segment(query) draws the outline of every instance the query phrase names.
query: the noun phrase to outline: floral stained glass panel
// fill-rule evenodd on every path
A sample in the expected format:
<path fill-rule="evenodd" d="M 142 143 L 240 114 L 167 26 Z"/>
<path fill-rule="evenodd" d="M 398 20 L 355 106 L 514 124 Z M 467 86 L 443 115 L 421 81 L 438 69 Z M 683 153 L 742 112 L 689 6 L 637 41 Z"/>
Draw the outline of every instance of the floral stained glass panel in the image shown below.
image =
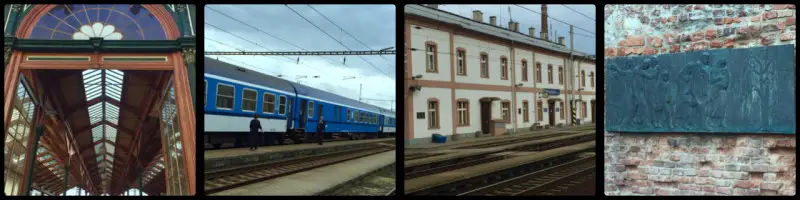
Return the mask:
<path fill-rule="evenodd" d="M 59 4 L 42 16 L 36 24 L 31 34 L 29 39 L 64 40 L 88 40 L 89 38 L 98 37 L 107 40 L 166 40 L 167 36 L 161 22 L 148 10 L 143 6 L 139 4 Z"/>

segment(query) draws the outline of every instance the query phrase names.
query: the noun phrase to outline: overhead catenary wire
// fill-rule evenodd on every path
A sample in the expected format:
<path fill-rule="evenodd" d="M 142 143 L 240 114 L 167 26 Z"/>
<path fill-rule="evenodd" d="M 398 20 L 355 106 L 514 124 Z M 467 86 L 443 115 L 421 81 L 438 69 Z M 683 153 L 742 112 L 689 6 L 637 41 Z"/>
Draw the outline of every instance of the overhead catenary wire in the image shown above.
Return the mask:
<path fill-rule="evenodd" d="M 348 35 L 349 36 L 368 49 L 373 51 L 375 50 L 371 48 L 363 42 L 348 32 L 346 31 L 340 26 L 334 22 L 326 16 L 317 10 L 312 6 L 307 4 L 312 10 L 319 14 L 328 21 L 340 29 L 344 33 Z M 387 61 L 387 65 L 391 66 L 391 65 L 385 57 L 381 55 L 380 57 Z"/>
<path fill-rule="evenodd" d="M 565 24 L 570 25 L 571 25 L 577 29 L 585 31 L 592 34 L 596 35 L 597 34 L 593 32 L 582 28 L 581 27 L 570 24 L 550 16 L 546 16 L 549 18 Z M 517 4 L 513 4 L 516 6 L 522 8 L 531 12 L 533 12 L 541 15 L 541 13 L 530 9 L 526 7 Z"/>
<path fill-rule="evenodd" d="M 261 47 L 269 51 L 273 51 L 271 49 L 259 44 L 252 41 L 246 39 L 240 36 L 236 35 L 218 27 L 211 24 L 207 22 L 203 22 L 207 25 L 223 32 L 238 38 L 256 45 L 257 46 Z M 302 65 L 312 69 L 315 70 L 320 70 L 313 67 L 303 63 Z M 293 58 L 286 56 L 282 56 L 292 60 L 293 60 Z"/>
<path fill-rule="evenodd" d="M 348 50 L 352 51 L 352 49 L 351 49 L 345 45 L 339 40 L 332 36 L 315 24 L 308 19 L 292 8 L 288 5 L 285 4 L 286 7 L 312 25 L 329 37 L 340 44 Z M 390 78 L 393 78 L 390 75 L 376 67 L 376 66 L 361 56 L 357 56 L 369 64 L 375 69 Z"/>
<path fill-rule="evenodd" d="M 307 52 L 307 50 L 293 43 L 276 36 L 271 34 L 256 27 L 234 18 L 224 13 L 209 6 L 207 8 L 220 14 L 233 20 L 252 28 L 271 37 L 279 40 L 292 46 L 302 50 Z M 334 65 L 336 65 L 334 63 L 327 59 L 321 56 L 319 56 L 319 57 L 324 59 L 330 63 Z"/>
<path fill-rule="evenodd" d="M 591 21 L 596 21 L 595 19 L 590 17 L 586 15 L 581 12 L 579 12 L 568 6 L 563 4 L 560 4 L 563 6 L 573 11 L 582 15 L 587 18 L 593 20 Z"/>

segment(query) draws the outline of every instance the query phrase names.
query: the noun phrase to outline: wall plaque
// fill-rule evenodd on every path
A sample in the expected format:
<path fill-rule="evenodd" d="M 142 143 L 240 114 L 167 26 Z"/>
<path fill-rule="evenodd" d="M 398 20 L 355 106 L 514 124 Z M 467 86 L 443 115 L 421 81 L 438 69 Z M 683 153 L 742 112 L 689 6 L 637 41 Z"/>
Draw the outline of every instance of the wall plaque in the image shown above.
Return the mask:
<path fill-rule="evenodd" d="M 692 132 L 723 133 L 775 133 L 792 134 L 796 133 L 795 75 L 794 50 L 792 45 L 775 46 L 740 49 L 724 49 L 659 55 L 655 56 L 625 57 L 606 59 L 605 80 L 607 85 L 606 126 L 608 131 L 631 132 Z"/>

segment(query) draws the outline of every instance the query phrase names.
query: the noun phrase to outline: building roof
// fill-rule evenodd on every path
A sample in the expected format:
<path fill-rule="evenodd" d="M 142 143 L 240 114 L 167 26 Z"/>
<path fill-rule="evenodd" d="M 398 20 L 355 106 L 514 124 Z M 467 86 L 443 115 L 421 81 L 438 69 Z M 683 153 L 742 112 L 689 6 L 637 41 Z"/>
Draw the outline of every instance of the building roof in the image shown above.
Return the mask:
<path fill-rule="evenodd" d="M 556 52 L 568 54 L 570 53 L 570 49 L 560 44 L 528 36 L 522 33 L 513 31 L 483 22 L 479 22 L 465 17 L 448 12 L 420 5 L 412 4 L 408 4 L 404 10 L 405 14 L 410 14 L 453 25 L 465 29 L 504 39 L 537 47 Z M 591 56 L 585 53 L 574 50 L 573 54 L 584 57 Z M 594 61 L 595 60 L 594 56 L 589 57 L 589 59 Z"/>

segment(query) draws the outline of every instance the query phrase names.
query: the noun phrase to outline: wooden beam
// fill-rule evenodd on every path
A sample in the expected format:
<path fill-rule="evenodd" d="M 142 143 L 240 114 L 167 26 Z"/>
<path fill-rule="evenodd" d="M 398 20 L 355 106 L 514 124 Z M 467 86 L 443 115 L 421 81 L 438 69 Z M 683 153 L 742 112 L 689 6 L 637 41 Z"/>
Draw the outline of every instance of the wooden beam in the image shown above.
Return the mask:
<path fill-rule="evenodd" d="M 147 118 L 149 109 L 154 106 L 158 100 L 160 96 L 162 96 L 167 85 L 165 79 L 168 80 L 165 72 L 161 72 L 157 77 L 155 83 L 157 88 L 154 89 L 153 92 L 149 92 L 140 105 L 143 105 L 140 112 L 141 112 L 139 119 L 140 123 L 139 127 L 135 133 L 131 147 L 131 151 L 128 151 L 127 157 L 129 158 L 125 164 L 124 168 L 121 172 L 123 173 L 122 183 L 126 183 L 125 179 L 129 175 L 125 172 L 129 172 L 131 164 L 130 162 L 134 160 L 138 160 L 138 150 L 141 146 L 142 134 L 142 130 L 146 123 L 145 119 Z M 117 184 L 118 190 L 122 190 L 123 184 Z M 133 167 L 141 167 L 137 163 L 137 165 Z"/>
<path fill-rule="evenodd" d="M 188 191 L 189 195 L 195 195 L 196 193 L 196 149 L 196 131 L 194 107 L 191 96 L 191 90 L 189 82 L 187 69 L 182 59 L 178 59 L 174 74 L 174 85 L 176 96 L 177 112 L 180 119 L 181 134 L 180 139 L 183 146 L 183 155 L 184 162 L 183 166 L 186 174 L 188 186 Z M 174 58 L 179 58 L 181 57 L 180 53 L 174 53 Z"/>
<path fill-rule="evenodd" d="M 83 157 L 78 148 L 77 142 L 75 139 L 75 135 L 67 121 L 64 121 L 68 118 L 63 118 L 55 120 L 52 118 L 50 118 L 52 123 L 57 125 L 55 127 L 63 127 L 67 135 L 67 137 L 71 139 L 72 146 L 79 153 L 76 160 L 79 164 L 79 167 L 71 167 L 71 173 L 75 177 L 85 178 L 79 176 L 81 173 L 73 173 L 82 169 L 86 172 L 89 173 L 86 162 L 83 159 Z M 53 98 L 49 98 L 52 102 L 58 116 L 66 117 L 63 111 L 63 107 L 60 103 L 65 101 L 63 94 L 57 91 L 52 87 L 47 87 L 55 84 L 49 84 L 47 85 L 43 85 L 46 94 Z M 88 185 L 94 186 L 94 184 L 90 178 Z M 68 124 L 62 124 L 62 122 L 66 122 Z M 46 81 L 53 81 L 51 80 L 43 80 Z M 46 77 L 49 78 L 54 78 L 52 77 Z M 67 152 L 67 156 L 69 156 Z"/>

